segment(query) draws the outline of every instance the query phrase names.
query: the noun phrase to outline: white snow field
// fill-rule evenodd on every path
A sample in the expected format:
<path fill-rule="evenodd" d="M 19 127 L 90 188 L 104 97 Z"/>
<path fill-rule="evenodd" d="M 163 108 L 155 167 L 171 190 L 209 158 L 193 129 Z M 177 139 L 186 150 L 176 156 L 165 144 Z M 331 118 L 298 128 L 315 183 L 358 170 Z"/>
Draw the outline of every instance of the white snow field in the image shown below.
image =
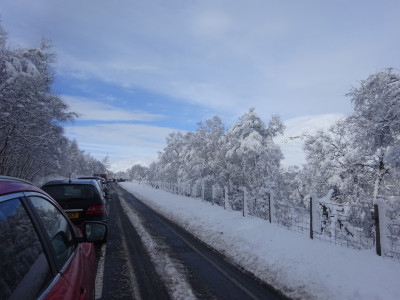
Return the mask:
<path fill-rule="evenodd" d="M 281 291 L 290 298 L 303 299 L 400 299 L 400 262 L 377 256 L 372 249 L 361 251 L 339 246 L 318 240 L 311 240 L 307 235 L 291 231 L 257 218 L 242 216 L 241 212 L 227 211 L 221 207 L 196 199 L 172 194 L 159 189 L 154 189 L 146 185 L 130 182 L 124 182 L 119 185 L 140 199 L 151 207 L 191 232 L 197 237 L 226 256 L 234 263 L 244 268 Z"/>
<path fill-rule="evenodd" d="M 320 130 L 327 130 L 337 122 L 346 116 L 342 114 L 322 114 L 320 115 L 311 115 L 298 117 L 289 119 L 284 122 L 285 128 L 284 134 L 274 138 L 274 142 L 281 148 L 284 158 L 281 162 L 282 168 L 287 168 L 291 166 L 303 167 L 301 166 L 306 163 L 306 157 L 303 149 L 303 145 L 307 136 L 316 134 Z"/>

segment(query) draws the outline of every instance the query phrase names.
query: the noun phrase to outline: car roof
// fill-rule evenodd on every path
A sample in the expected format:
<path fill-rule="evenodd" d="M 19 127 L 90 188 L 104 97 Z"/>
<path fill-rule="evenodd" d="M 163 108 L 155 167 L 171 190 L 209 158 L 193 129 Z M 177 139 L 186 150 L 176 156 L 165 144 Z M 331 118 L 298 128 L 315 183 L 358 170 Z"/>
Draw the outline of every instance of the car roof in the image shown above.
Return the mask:
<path fill-rule="evenodd" d="M 42 186 L 55 185 L 94 185 L 96 186 L 97 184 L 95 180 L 81 179 L 83 180 L 54 180 L 46 183 Z"/>
<path fill-rule="evenodd" d="M 0 196 L 13 193 L 20 192 L 37 192 L 45 195 L 48 196 L 47 193 L 46 193 L 31 183 L 25 180 L 17 178 L 5 176 L 0 176 Z"/>
<path fill-rule="evenodd" d="M 41 187 L 44 189 L 51 186 L 55 186 L 80 185 L 87 185 L 92 186 L 96 189 L 101 198 L 101 195 L 102 193 L 100 185 L 97 180 L 93 179 L 79 179 L 77 180 L 54 180 L 46 183 Z"/>

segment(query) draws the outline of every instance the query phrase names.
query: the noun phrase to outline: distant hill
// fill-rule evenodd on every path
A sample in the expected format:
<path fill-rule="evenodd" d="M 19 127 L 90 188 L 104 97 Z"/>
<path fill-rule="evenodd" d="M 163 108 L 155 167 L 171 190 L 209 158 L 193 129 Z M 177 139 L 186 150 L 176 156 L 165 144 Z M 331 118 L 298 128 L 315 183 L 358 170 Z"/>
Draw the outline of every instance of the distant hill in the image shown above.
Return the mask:
<path fill-rule="evenodd" d="M 301 167 L 306 162 L 303 148 L 303 144 L 307 135 L 311 135 L 322 129 L 326 130 L 346 115 L 342 114 L 325 114 L 323 115 L 312 115 L 299 117 L 286 120 L 284 123 L 286 127 L 284 135 L 276 138 L 275 142 L 280 146 L 285 158 L 281 165 L 285 168 L 293 165 Z"/>

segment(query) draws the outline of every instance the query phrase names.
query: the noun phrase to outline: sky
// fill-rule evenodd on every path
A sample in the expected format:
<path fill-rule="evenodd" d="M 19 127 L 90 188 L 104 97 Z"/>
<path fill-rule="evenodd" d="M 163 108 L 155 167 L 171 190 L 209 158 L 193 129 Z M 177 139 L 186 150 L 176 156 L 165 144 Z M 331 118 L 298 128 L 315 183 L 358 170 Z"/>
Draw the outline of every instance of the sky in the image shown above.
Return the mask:
<path fill-rule="evenodd" d="M 57 57 L 54 65 L 56 76 L 52 87 L 80 117 L 73 123 L 65 124 L 65 133 L 69 138 L 77 140 L 79 147 L 101 160 L 107 155 L 112 163 L 124 161 L 123 165 L 137 163 L 147 164 L 157 158 L 157 152 L 165 148 L 165 138 L 173 131 L 196 130 L 198 122 L 203 122 L 217 114 L 228 128 L 253 106 L 265 123 L 276 113 L 285 121 L 304 116 L 330 114 L 348 114 L 352 109 L 351 100 L 345 95 L 370 75 L 390 67 L 400 69 L 398 50 L 400 46 L 400 1 L 341 0 L 335 1 L 307 0 L 303 1 L 225 0 L 184 1 L 180 0 L 121 0 L 117 1 L 95 0 L 73 0 L 65 1 L 43 0 L 0 0 L 0 23 L 8 33 L 9 45 L 13 47 L 37 47 L 43 38 L 52 40 L 52 49 Z"/>

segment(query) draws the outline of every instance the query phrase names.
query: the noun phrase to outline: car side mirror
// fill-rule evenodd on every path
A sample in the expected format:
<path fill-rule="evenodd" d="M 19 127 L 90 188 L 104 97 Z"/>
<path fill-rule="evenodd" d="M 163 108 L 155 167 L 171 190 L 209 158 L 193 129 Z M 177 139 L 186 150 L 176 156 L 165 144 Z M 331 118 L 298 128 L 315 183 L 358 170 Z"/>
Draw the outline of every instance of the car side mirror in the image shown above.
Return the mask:
<path fill-rule="evenodd" d="M 82 226 L 82 234 L 83 232 L 84 241 L 91 243 L 95 243 L 106 242 L 108 230 L 108 226 L 104 223 L 99 221 L 87 221 L 89 222 L 84 222 Z"/>

